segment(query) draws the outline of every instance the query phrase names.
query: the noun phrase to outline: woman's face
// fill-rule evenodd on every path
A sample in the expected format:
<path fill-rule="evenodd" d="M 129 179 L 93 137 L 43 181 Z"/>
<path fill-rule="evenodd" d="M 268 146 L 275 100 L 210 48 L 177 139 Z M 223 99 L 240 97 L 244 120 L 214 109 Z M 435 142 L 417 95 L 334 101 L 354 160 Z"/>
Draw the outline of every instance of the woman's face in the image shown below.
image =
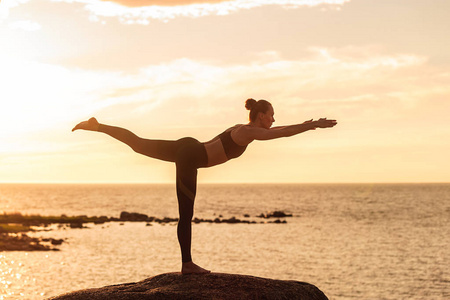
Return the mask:
<path fill-rule="evenodd" d="M 272 106 L 271 105 L 265 114 L 261 113 L 261 124 L 263 128 L 269 129 L 275 121 L 274 116 L 274 111 Z"/>

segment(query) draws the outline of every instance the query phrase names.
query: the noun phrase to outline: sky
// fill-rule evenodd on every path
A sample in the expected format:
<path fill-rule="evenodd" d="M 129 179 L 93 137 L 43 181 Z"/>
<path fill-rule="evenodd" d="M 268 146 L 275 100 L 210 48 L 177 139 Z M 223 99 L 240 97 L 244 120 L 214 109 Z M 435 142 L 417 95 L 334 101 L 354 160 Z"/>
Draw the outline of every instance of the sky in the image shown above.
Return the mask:
<path fill-rule="evenodd" d="M 248 113 L 243 106 L 247 98 L 266 99 L 272 103 L 275 111 L 275 126 L 294 124 L 325 117 L 338 120 L 338 125 L 331 129 L 318 129 L 287 138 L 253 142 L 242 156 L 222 165 L 199 170 L 199 183 L 307 183 L 450 182 L 450 38 L 450 0 L 179 0 L 0 0 L 0 182 L 117 183 L 174 183 L 175 165 L 136 154 L 128 147 L 101 133 L 82 131 L 70 132 L 74 125 L 93 116 L 103 123 L 127 128 L 142 137 L 174 140 L 188 135 L 205 142 L 232 125 L 248 123 Z"/>

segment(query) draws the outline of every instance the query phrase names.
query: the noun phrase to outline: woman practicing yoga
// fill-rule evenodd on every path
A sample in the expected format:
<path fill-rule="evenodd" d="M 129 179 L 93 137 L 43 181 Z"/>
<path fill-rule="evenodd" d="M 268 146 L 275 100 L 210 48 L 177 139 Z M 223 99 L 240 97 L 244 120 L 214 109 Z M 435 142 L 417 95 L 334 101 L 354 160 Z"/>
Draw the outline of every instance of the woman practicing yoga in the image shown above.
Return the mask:
<path fill-rule="evenodd" d="M 193 215 L 197 181 L 197 169 L 214 166 L 240 156 L 245 150 L 248 144 L 255 140 L 267 140 L 292 136 L 309 130 L 332 127 L 337 124 L 336 120 L 329 120 L 325 118 L 305 121 L 304 123 L 286 126 L 271 127 L 274 121 L 274 111 L 272 105 L 266 100 L 247 99 L 245 106 L 250 111 L 249 116 L 250 122 L 246 124 L 238 124 L 226 130 L 208 142 L 202 143 L 193 138 L 188 137 L 173 141 L 144 139 L 123 128 L 101 124 L 94 118 L 80 123 L 74 127 L 72 131 L 79 129 L 102 132 L 130 146 L 136 152 L 153 158 L 176 163 L 176 188 L 179 210 L 179 220 L 177 230 L 178 240 L 181 248 L 182 262 L 181 272 L 185 274 L 210 272 L 193 263 L 191 256 L 191 222 Z"/>

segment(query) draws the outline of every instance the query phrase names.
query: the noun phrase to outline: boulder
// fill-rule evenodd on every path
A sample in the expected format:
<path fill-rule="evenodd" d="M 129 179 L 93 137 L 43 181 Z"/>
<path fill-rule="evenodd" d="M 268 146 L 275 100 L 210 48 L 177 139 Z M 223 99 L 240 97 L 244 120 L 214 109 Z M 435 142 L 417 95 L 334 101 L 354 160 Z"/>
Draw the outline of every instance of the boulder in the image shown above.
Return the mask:
<path fill-rule="evenodd" d="M 288 214 L 282 211 L 273 211 L 275 212 L 270 212 L 265 214 L 263 213 L 262 213 L 256 217 L 265 218 L 279 218 L 286 217 L 290 217 L 294 216 L 292 214 Z"/>
<path fill-rule="evenodd" d="M 73 229 L 76 228 L 84 228 L 83 223 L 70 223 L 69 227 Z"/>
<path fill-rule="evenodd" d="M 147 221 L 149 217 L 147 215 L 133 212 L 131 213 L 124 211 L 120 213 L 120 221 L 129 221 L 136 222 L 143 221 Z"/>
<path fill-rule="evenodd" d="M 65 241 L 62 239 L 55 239 L 51 238 L 50 241 L 52 245 L 60 245 Z"/>
<path fill-rule="evenodd" d="M 183 275 L 180 273 L 166 273 L 149 278 L 139 282 L 114 285 L 100 288 L 96 288 L 77 291 L 50 298 L 52 300 L 82 300 L 86 299 L 95 300 L 106 299 L 110 300 L 153 299 L 169 299 L 173 300 L 190 299 L 222 299 L 226 300 L 247 299 L 287 299 L 292 300 L 296 299 L 309 300 L 328 300 L 325 294 L 316 287 L 308 283 L 296 281 L 277 280 L 244 275 L 215 273 L 205 274 Z"/>

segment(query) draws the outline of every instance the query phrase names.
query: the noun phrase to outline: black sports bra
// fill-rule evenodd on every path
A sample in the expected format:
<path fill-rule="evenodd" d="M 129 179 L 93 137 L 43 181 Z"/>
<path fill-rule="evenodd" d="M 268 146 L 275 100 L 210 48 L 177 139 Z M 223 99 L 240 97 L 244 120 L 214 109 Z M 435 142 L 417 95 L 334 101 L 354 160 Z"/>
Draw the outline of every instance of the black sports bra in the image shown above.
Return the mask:
<path fill-rule="evenodd" d="M 229 131 L 225 131 L 219 135 L 219 137 L 222 143 L 226 155 L 228 159 L 236 158 L 240 156 L 246 150 L 247 146 L 243 146 L 236 144 L 233 140 L 231 136 L 231 130 L 227 130 Z"/>

